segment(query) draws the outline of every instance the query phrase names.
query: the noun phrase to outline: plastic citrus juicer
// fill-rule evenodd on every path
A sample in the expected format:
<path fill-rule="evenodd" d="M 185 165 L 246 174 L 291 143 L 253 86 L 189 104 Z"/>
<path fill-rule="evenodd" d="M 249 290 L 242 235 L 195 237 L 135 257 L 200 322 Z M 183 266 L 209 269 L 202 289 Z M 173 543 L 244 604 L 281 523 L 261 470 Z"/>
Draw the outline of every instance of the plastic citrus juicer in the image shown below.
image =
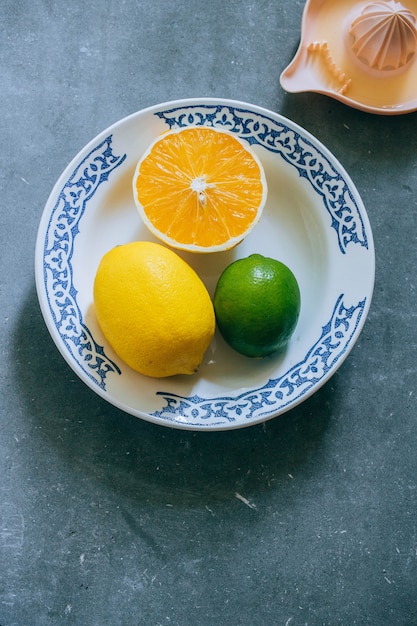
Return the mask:
<path fill-rule="evenodd" d="M 292 93 L 312 91 L 332 97 L 350 106 L 369 112 L 390 115 L 406 113 L 417 110 L 417 0 L 405 0 L 401 3 L 394 0 L 367 2 L 358 2 L 354 0 L 307 0 L 303 14 L 300 45 L 292 61 L 280 76 L 281 87 Z"/>

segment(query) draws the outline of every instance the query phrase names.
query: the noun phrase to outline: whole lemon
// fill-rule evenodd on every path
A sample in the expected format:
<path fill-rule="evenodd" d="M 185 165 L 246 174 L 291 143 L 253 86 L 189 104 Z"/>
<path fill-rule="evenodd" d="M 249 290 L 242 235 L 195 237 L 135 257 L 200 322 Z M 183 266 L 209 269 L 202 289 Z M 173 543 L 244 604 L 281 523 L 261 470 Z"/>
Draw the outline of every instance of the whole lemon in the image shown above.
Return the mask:
<path fill-rule="evenodd" d="M 154 377 L 164 377 L 179 374 L 192 374 L 197 370 L 214 334 L 215 320 L 213 305 L 205 286 L 194 270 L 176 253 L 160 244 L 142 241 L 117 246 L 106 253 L 99 264 L 94 283 L 94 302 L 97 319 L 104 335 L 118 356 L 133 369 L 143 374 Z"/>
<path fill-rule="evenodd" d="M 214 297 L 214 306 L 218 327 L 225 341 L 238 352 L 249 357 L 264 357 L 284 347 L 294 332 L 299 316 L 301 303 L 300 292 L 297 280 L 291 270 L 281 262 L 258 254 L 254 254 L 242 259 L 235 261 L 224 270 L 218 281 Z"/>

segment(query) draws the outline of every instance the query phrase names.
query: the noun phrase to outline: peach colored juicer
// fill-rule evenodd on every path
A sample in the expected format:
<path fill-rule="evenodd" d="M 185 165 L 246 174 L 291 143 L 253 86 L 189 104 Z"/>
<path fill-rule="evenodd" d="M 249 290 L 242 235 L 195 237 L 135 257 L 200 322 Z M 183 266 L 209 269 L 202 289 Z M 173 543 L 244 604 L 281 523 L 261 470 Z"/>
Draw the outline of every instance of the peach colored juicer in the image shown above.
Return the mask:
<path fill-rule="evenodd" d="M 304 9 L 299 47 L 292 61 L 280 76 L 281 87 L 288 92 L 294 93 L 312 91 L 332 97 L 352 107 L 368 112 L 386 115 L 397 115 L 417 110 L 417 0 L 359 2 L 355 0 L 308 0 Z"/>

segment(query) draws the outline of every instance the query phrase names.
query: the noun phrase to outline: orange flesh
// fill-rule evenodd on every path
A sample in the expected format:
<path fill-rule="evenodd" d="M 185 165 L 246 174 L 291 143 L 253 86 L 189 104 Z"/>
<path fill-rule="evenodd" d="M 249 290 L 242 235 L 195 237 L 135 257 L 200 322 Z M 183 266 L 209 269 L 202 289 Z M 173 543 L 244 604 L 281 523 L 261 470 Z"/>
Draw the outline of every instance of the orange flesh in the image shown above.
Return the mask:
<path fill-rule="evenodd" d="M 187 129 L 166 135 L 152 147 L 150 152 L 142 162 L 136 182 L 137 196 L 147 218 L 156 229 L 178 243 L 208 247 L 222 244 L 230 239 L 243 235 L 256 220 L 265 193 L 260 167 L 250 152 L 232 135 L 205 127 Z"/>

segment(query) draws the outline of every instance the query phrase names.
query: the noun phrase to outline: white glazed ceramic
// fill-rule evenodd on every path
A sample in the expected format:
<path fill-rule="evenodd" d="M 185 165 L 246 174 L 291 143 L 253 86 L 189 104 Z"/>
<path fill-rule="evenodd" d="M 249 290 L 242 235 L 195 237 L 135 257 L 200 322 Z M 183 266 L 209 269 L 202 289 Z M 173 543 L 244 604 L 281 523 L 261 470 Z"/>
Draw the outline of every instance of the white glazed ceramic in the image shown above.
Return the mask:
<path fill-rule="evenodd" d="M 350 352 L 361 331 L 370 306 L 374 282 L 374 250 L 371 229 L 361 198 L 348 175 L 331 153 L 306 131 L 277 113 L 237 101 L 203 98 L 164 103 L 138 112 L 116 123 L 91 141 L 69 164 L 54 187 L 44 209 L 37 237 L 35 267 L 38 296 L 47 327 L 60 352 L 77 375 L 95 392 L 112 404 L 129 413 L 152 422 L 178 428 L 200 430 L 223 430 L 253 425 L 288 411 L 312 395 L 335 373 Z M 260 360 L 250 359 L 235 353 L 217 333 L 197 374 L 161 379 L 144 377 L 125 366 L 109 347 L 96 322 L 93 304 L 93 281 L 100 258 L 113 246 L 135 240 L 154 240 L 139 218 L 132 195 L 131 181 L 137 161 L 148 146 L 159 134 L 170 128 L 197 124 L 211 125 L 232 131 L 250 143 L 264 165 L 268 184 L 268 198 L 261 221 L 243 243 L 231 251 L 209 255 L 183 254 L 184 258 L 195 268 L 212 294 L 221 271 L 234 260 L 258 252 L 285 262 L 298 278 L 302 299 L 301 313 L 295 333 L 285 352 Z"/>

